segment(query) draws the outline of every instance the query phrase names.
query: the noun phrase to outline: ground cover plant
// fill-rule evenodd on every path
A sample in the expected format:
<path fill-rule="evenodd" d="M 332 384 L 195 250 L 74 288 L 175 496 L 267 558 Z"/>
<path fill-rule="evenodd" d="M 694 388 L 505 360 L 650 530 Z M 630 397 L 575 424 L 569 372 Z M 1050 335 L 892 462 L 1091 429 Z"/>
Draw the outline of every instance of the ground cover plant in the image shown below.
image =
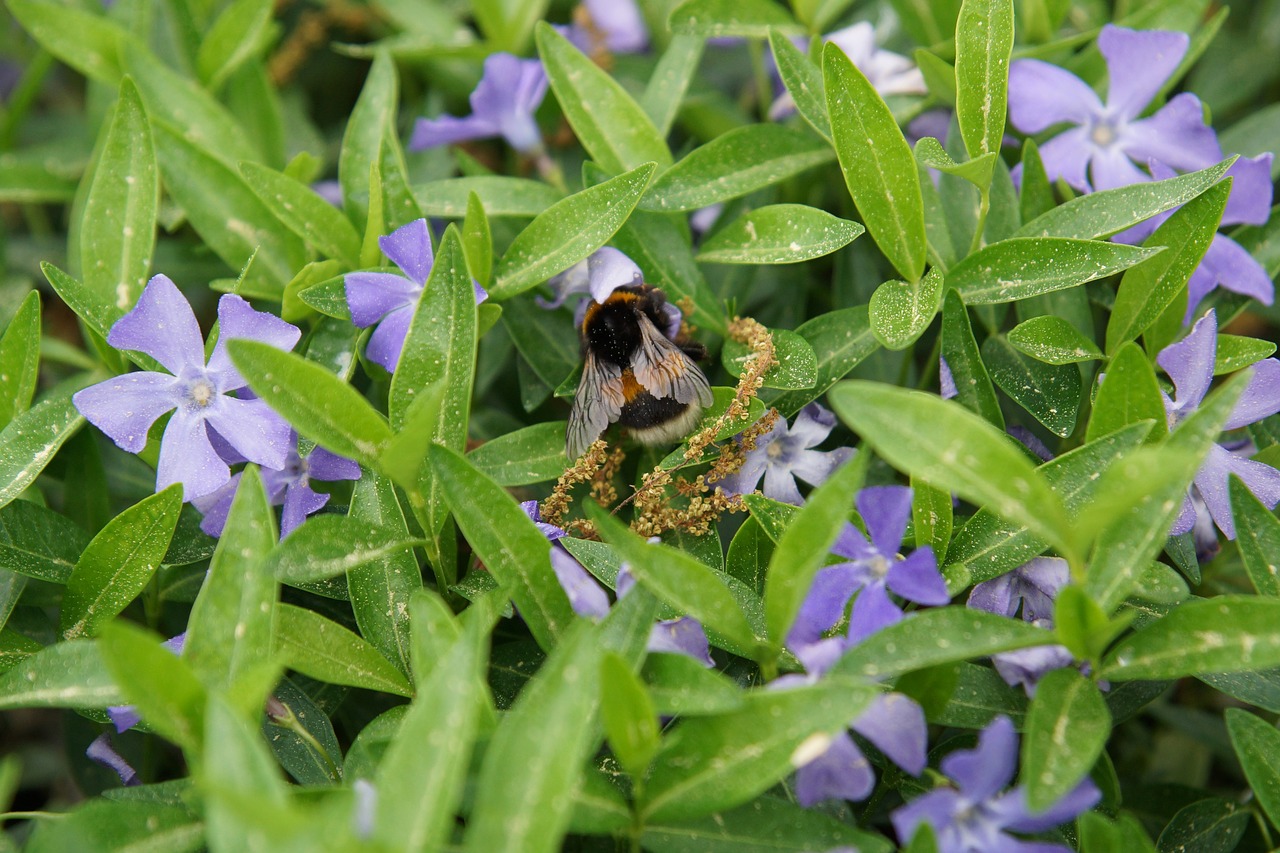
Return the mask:
<path fill-rule="evenodd" d="M 367 4 L 254 0 L 9 0 L 0 69 L 0 208 L 4 218 L 0 329 L 0 850 L 890 851 L 1267 851 L 1280 844 L 1280 360 L 1274 359 L 1280 222 L 1272 207 L 1280 129 L 1280 6 L 1272 2 L 907 0 L 383 0 Z"/>

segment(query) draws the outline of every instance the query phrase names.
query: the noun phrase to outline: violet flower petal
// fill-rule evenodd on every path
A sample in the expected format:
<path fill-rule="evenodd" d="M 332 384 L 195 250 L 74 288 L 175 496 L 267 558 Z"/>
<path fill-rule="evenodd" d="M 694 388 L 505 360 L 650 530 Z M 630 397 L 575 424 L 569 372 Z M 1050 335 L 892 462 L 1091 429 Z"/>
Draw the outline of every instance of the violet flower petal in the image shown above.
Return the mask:
<path fill-rule="evenodd" d="M 280 530 L 281 539 L 285 538 L 305 521 L 308 516 L 324 507 L 330 499 L 330 495 L 316 492 L 303 482 L 295 482 L 287 487 L 284 498 Z"/>
<path fill-rule="evenodd" d="M 230 478 L 229 468 L 212 447 L 206 432 L 205 419 L 190 415 L 179 409 L 171 418 L 162 437 L 157 473 L 157 492 L 175 483 L 182 483 L 184 499 L 188 501 L 216 490 Z"/>
<path fill-rule="evenodd" d="M 812 485 L 820 485 L 828 479 L 834 471 L 853 456 L 855 448 L 843 447 L 828 451 L 802 450 L 797 453 L 790 470 L 794 476 Z"/>
<path fill-rule="evenodd" d="M 422 118 L 417 119 L 408 147 L 411 152 L 460 142 L 497 136 L 501 133 L 498 124 L 489 118 L 472 115 L 460 117 L 444 114 L 432 119 Z"/>
<path fill-rule="evenodd" d="M 372 326 L 392 311 L 416 304 L 423 289 L 421 285 L 399 275 L 380 272 L 352 272 L 344 277 L 344 289 L 353 324 L 361 328 Z"/>
<path fill-rule="evenodd" d="M 1223 224 L 1246 224 L 1261 225 L 1266 223 L 1270 217 L 1274 190 L 1271 178 L 1273 154 L 1269 152 L 1252 158 L 1240 157 L 1228 170 L 1225 176 L 1233 178 L 1232 188 L 1222 219 Z"/>
<path fill-rule="evenodd" d="M 1267 464 L 1235 455 L 1220 445 L 1213 444 L 1195 477 L 1194 482 L 1214 521 L 1228 539 L 1235 539 L 1236 534 L 1231 511 L 1228 488 L 1229 475 L 1233 473 L 1240 477 L 1256 497 L 1270 509 L 1280 502 L 1280 471 Z"/>
<path fill-rule="evenodd" d="M 242 475 L 237 472 L 222 486 L 212 492 L 195 498 L 191 502 L 203 515 L 200 526 L 203 532 L 212 537 L 219 538 L 223 533 L 232 503 Z"/>
<path fill-rule="evenodd" d="M 971 590 L 966 606 L 973 609 L 977 609 L 1011 618 L 1016 614 L 1020 598 L 1015 595 L 1015 577 L 1013 571 L 976 585 Z"/>
<path fill-rule="evenodd" d="M 597 581 L 567 552 L 558 547 L 551 549 L 550 556 L 552 567 L 561 586 L 564 590 L 575 613 L 581 616 L 599 619 L 604 617 L 608 614 L 610 607 L 607 594 Z"/>
<path fill-rule="evenodd" d="M 1025 791 L 1020 787 L 1009 793 L 1009 798 L 1016 797 L 1021 801 L 1022 816 L 1011 819 L 1006 827 L 1014 831 L 1032 833 L 1046 831 L 1072 819 L 1096 805 L 1101 800 L 1101 791 L 1089 777 L 1085 777 L 1078 785 L 1043 812 L 1033 814 L 1028 812 L 1025 803 Z"/>
<path fill-rule="evenodd" d="M 643 283 L 643 275 L 637 264 L 618 249 L 606 246 L 593 253 L 587 260 L 587 277 L 589 293 L 595 301 L 603 303 L 614 290 L 620 287 L 635 287 Z"/>
<path fill-rule="evenodd" d="M 802 448 L 807 449 L 815 447 L 827 438 L 836 425 L 835 414 L 818 403 L 810 403 L 803 408 L 795 418 L 787 433 Z"/>
<path fill-rule="evenodd" d="M 952 823 L 954 815 L 968 806 L 966 799 L 956 790 L 946 787 L 940 787 L 930 791 L 910 801 L 892 812 L 890 817 L 901 845 L 906 846 L 915 834 L 918 827 L 922 824 L 929 824 L 936 832 Z"/>
<path fill-rule="evenodd" d="M 411 306 L 403 306 L 388 313 L 378 325 L 369 339 L 366 349 L 366 357 L 371 361 L 382 366 L 389 372 L 394 373 L 415 312 Z"/>
<path fill-rule="evenodd" d="M 775 500 L 798 506 L 804 502 L 794 478 L 789 468 L 774 464 L 769 464 L 765 471 L 763 492 L 765 496 Z"/>
<path fill-rule="evenodd" d="M 876 583 L 864 587 L 855 598 L 850 619 L 849 640 L 850 644 L 856 644 L 883 628 L 901 621 L 904 617 L 902 610 L 891 600 L 882 584 Z"/>
<path fill-rule="evenodd" d="M 917 778 L 924 770 L 927 764 L 927 724 L 922 706 L 903 694 L 894 692 L 878 696 L 851 725 L 854 731 L 866 738 L 897 765 Z"/>
<path fill-rule="evenodd" d="M 291 427 L 261 400 L 243 400 L 232 397 L 224 397 L 208 410 L 207 421 L 225 440 L 248 460 L 269 468 L 282 469 L 293 447 Z"/>
<path fill-rule="evenodd" d="M 1107 108 L 1108 112 L 1126 117 L 1136 116 L 1147 106 L 1176 69 L 1189 46 L 1189 37 L 1181 32 L 1154 30 L 1137 31 L 1108 24 L 1102 28 L 1097 40 L 1097 45 L 1106 62 L 1108 70 L 1108 89 Z"/>
<path fill-rule="evenodd" d="M 1008 86 L 1008 110 L 1011 123 L 1019 130 L 1028 134 L 1040 133 L 1053 125 L 1066 122 L 1077 125 L 1086 125 L 1094 115 L 1102 113 L 1102 104 L 1095 92 L 1077 76 L 1055 65 L 1040 60 L 1022 59 L 1010 64 Z"/>
<path fill-rule="evenodd" d="M 508 53 L 494 53 L 485 59 L 483 76 L 470 98 L 473 115 L 488 119 L 513 148 L 522 152 L 531 152 L 541 147 L 541 136 L 533 114 L 545 95 L 548 83 L 541 61 L 535 59 L 525 60 Z"/>
<path fill-rule="evenodd" d="M 1201 299 L 1216 286 L 1255 299 L 1266 306 L 1274 303 L 1274 284 L 1269 274 L 1254 256 L 1225 234 L 1217 233 L 1214 237 L 1200 264 L 1193 273 L 1188 285 L 1188 310 L 1184 323 L 1190 322 Z"/>
<path fill-rule="evenodd" d="M 1049 180 L 1056 180 L 1060 178 L 1077 191 L 1086 192 L 1090 189 L 1087 172 L 1090 160 L 1096 150 L 1085 128 L 1078 127 L 1063 132 L 1049 140 L 1039 149 L 1041 158 Z"/>
<path fill-rule="evenodd" d="M 186 367 L 204 367 L 204 342 L 196 319 L 188 301 L 171 279 L 161 273 L 150 279 L 135 307 L 116 322 L 108 333 L 107 342 L 115 348 L 139 351 L 151 356 L 174 375 L 180 375 Z"/>
<path fill-rule="evenodd" d="M 430 235 L 426 219 L 417 219 L 395 230 L 392 234 L 379 237 L 379 245 L 384 254 L 403 271 L 416 284 L 423 285 L 431 271 L 433 263 L 433 254 Z"/>
<path fill-rule="evenodd" d="M 849 735 L 842 731 L 834 736 L 826 751 L 812 761 L 797 769 L 796 780 L 796 799 L 802 806 L 809 807 L 828 799 L 853 800 L 863 800 L 874 790 L 875 776 L 870 764 Z"/>
<path fill-rule="evenodd" d="M 104 734 L 93 740 L 86 750 L 86 756 L 92 760 L 107 767 L 116 772 L 124 786 L 135 786 L 140 784 L 137 772 L 113 747 L 109 735 Z"/>
<path fill-rule="evenodd" d="M 72 398 L 74 406 L 86 419 L 109 437 L 121 448 L 132 453 L 139 453 L 145 448 L 149 428 L 161 415 L 177 406 L 181 400 L 178 380 L 166 374 L 148 371 L 130 373 L 114 377 L 75 393 Z"/>
<path fill-rule="evenodd" d="M 1224 426 L 1224 430 L 1231 430 L 1251 424 L 1280 411 L 1280 361 L 1275 358 L 1268 358 L 1251 365 L 1252 376 Z"/>
<path fill-rule="evenodd" d="M 1092 156 L 1090 168 L 1091 187 L 1096 191 L 1106 190 L 1146 182 L 1151 179 L 1136 167 L 1130 159 L 1128 154 L 1117 145 L 1097 149 Z"/>
<path fill-rule="evenodd" d="M 1199 99 L 1189 93 L 1182 93 L 1174 97 L 1151 117 L 1130 123 L 1124 133 L 1122 143 L 1127 155 L 1141 163 L 1157 160 L 1179 170 L 1195 170 L 1207 167 L 1221 161 L 1223 156 L 1215 131 L 1204 123 L 1203 108 Z"/>
<path fill-rule="evenodd" d="M 958 783 L 966 798 L 977 801 L 988 799 L 1007 786 L 1013 778 L 1018 755 L 1018 739 L 1011 720 L 1003 715 L 997 717 L 980 733 L 977 748 L 953 752 L 942 759 L 941 766 L 943 773 Z"/>
<path fill-rule="evenodd" d="M 298 328 L 267 312 L 257 311 L 242 297 L 232 294 L 224 294 L 219 301 L 218 311 L 219 321 L 219 336 L 208 361 L 207 374 L 218 383 L 220 391 L 225 393 L 245 386 L 247 382 L 231 362 L 226 345 L 230 339 L 247 339 L 265 343 L 284 351 L 291 351 L 300 338 L 301 332 Z"/>
<path fill-rule="evenodd" d="M 715 666 L 710 654 L 709 642 L 701 623 L 690 617 L 682 617 L 677 619 L 661 621 L 652 626 L 646 650 L 652 652 L 681 654 L 703 663 L 707 667 Z"/>
<path fill-rule="evenodd" d="M 926 545 L 915 550 L 903 560 L 895 562 L 890 568 L 886 578 L 888 588 L 896 594 L 908 600 L 921 604 L 933 606 L 945 605 L 950 601 L 945 582 L 937 569 L 936 560 L 931 547 Z"/>
<path fill-rule="evenodd" d="M 118 733 L 122 733 L 133 728 L 139 724 L 141 719 L 133 705 L 107 707 L 106 712 L 108 717 Z"/>
<path fill-rule="evenodd" d="M 605 45 L 610 52 L 617 54 L 641 53 L 648 45 L 649 35 L 638 6 L 633 0 L 583 0 L 582 4 L 590 18 L 591 24 L 605 36 Z"/>
<path fill-rule="evenodd" d="M 841 529 L 831 550 L 837 555 L 856 561 L 863 561 L 872 559 L 879 556 L 879 552 L 870 544 L 860 530 L 850 523 L 846 523 Z"/>
<path fill-rule="evenodd" d="M 361 478 L 361 470 L 359 464 L 352 460 L 333 453 L 322 447 L 315 447 L 307 456 L 308 471 L 311 478 L 322 481 L 351 480 L 357 480 Z"/>
<path fill-rule="evenodd" d="M 1209 311 L 1193 327 L 1190 333 L 1183 339 L 1162 349 L 1157 358 L 1157 362 L 1171 378 L 1175 387 L 1175 412 L 1189 412 L 1198 406 L 1205 396 L 1212 381 L 1216 347 L 1217 322 L 1215 312 Z"/>
<path fill-rule="evenodd" d="M 898 552 L 910 517 L 912 496 L 910 488 L 898 486 L 876 486 L 862 489 L 858 494 L 856 500 L 859 513 L 864 521 L 876 552 L 889 559 Z"/>

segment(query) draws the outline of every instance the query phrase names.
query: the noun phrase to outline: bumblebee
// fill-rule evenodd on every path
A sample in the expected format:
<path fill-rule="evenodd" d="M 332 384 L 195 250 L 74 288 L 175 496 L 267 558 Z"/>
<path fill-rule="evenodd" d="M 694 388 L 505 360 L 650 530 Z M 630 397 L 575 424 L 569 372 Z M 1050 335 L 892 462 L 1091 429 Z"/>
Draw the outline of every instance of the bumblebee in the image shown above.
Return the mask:
<path fill-rule="evenodd" d="M 678 337 L 678 315 L 661 290 L 644 284 L 617 288 L 601 303 L 592 300 L 587 306 L 580 328 L 583 371 L 569 419 L 566 442 L 567 457 L 577 459 L 614 421 L 627 428 L 633 438 L 646 445 L 673 441 L 689 433 L 698 422 L 701 412 L 713 399 L 707 378 L 694 362 L 707 354 L 702 344 Z"/>

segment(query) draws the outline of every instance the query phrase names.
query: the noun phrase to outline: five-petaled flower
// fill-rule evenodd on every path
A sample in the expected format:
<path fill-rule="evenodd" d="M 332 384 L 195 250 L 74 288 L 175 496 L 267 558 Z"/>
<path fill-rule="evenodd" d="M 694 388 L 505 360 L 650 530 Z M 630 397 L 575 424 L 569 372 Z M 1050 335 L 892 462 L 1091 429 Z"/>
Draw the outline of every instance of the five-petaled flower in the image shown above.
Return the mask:
<path fill-rule="evenodd" d="M 473 114 L 460 118 L 445 114 L 434 119 L 421 118 L 417 122 L 409 146 L 410 150 L 419 150 L 462 141 L 501 136 L 515 149 L 525 154 L 534 154 L 542 150 L 542 140 L 534 115 L 546 92 L 548 83 L 541 61 L 534 59 L 523 59 L 508 53 L 494 53 L 485 59 L 482 77 L 470 98 Z"/>
<path fill-rule="evenodd" d="M 1053 624 L 1054 602 L 1059 590 L 1070 581 L 1069 566 L 1064 559 L 1053 557 L 1038 557 L 996 578 L 979 583 L 971 590 L 966 606 L 1013 618 L 1020 615 L 1023 620 L 1046 630 L 1052 630 Z M 1058 644 L 1031 647 L 992 655 L 992 661 L 997 671 L 1010 686 L 1021 686 L 1029 695 L 1033 695 L 1038 681 L 1048 672 L 1070 666 L 1075 659 L 1066 647 Z"/>
<path fill-rule="evenodd" d="M 127 452 L 138 453 L 145 447 L 149 428 L 161 415 L 173 410 L 161 441 L 156 490 L 181 482 L 186 501 L 211 493 L 229 480 L 231 471 L 210 440 L 215 436 L 248 460 L 267 467 L 281 468 L 288 454 L 290 426 L 260 400 L 235 398 L 231 393 L 248 385 L 228 356 L 226 341 L 239 338 L 256 340 L 290 351 L 300 337 L 299 329 L 268 313 L 256 311 L 240 296 L 224 294 L 218 305 L 219 339 L 206 365 L 200 328 L 187 300 L 169 278 L 159 274 L 150 280 L 135 308 L 113 325 L 106 340 L 113 347 L 143 352 L 171 372 L 141 371 L 118 376 L 80 391 L 72 397 L 77 410 Z"/>
<path fill-rule="evenodd" d="M 1223 159 L 1215 133 L 1204 122 L 1201 102 L 1191 93 L 1178 94 L 1148 118 L 1138 118 L 1177 68 L 1188 48 L 1189 38 L 1184 32 L 1136 31 L 1107 24 L 1096 41 L 1108 68 L 1108 93 L 1105 105 L 1085 81 L 1057 66 L 1035 59 L 1021 59 L 1010 64 L 1008 102 L 1010 122 L 1020 131 L 1033 135 L 1063 122 L 1075 125 L 1042 144 L 1040 154 L 1050 179 L 1061 178 L 1078 191 L 1104 190 L 1150 180 L 1138 167 L 1155 160 L 1182 171 L 1207 167 Z"/>
<path fill-rule="evenodd" d="M 280 470 L 263 468 L 260 474 L 271 505 L 282 505 L 280 535 L 283 540 L 309 516 L 325 506 L 331 496 L 311 489 L 311 481 L 357 480 L 362 476 L 358 463 L 315 445 L 304 455 L 299 452 L 297 434 L 292 433 L 293 446 Z M 239 473 L 220 489 L 192 502 L 203 514 L 201 529 L 210 536 L 221 537 L 240 479 Z"/>
<path fill-rule="evenodd" d="M 424 218 L 404 225 L 389 235 L 379 237 L 379 245 L 385 255 L 401 269 L 404 275 L 373 271 L 349 272 L 344 278 L 345 293 L 352 321 L 358 327 L 377 326 L 369 339 L 365 356 L 390 372 L 395 371 L 419 300 L 432 269 L 434 258 L 428 224 Z M 479 283 L 473 283 L 477 305 L 488 296 Z"/>
<path fill-rule="evenodd" d="M 798 415 L 789 429 L 784 419 L 779 419 L 770 431 L 756 438 L 754 449 L 747 451 L 741 469 L 714 483 L 729 495 L 748 493 L 755 489 L 763 476 L 764 482 L 763 492 L 766 497 L 796 505 L 804 502 L 794 478 L 799 478 L 814 486 L 820 485 L 828 479 L 835 469 L 852 457 L 854 449 L 845 447 L 824 452 L 812 449 L 827 438 L 836 425 L 835 415 L 817 402 L 808 404 Z"/>
<path fill-rule="evenodd" d="M 1214 375 L 1217 340 L 1216 314 L 1211 310 L 1197 321 L 1185 339 L 1163 348 L 1156 360 L 1174 382 L 1174 398 L 1163 395 L 1169 426 L 1173 427 L 1197 408 L 1206 396 Z M 1228 494 L 1228 475 L 1235 473 L 1264 504 L 1273 508 L 1280 500 L 1280 471 L 1264 463 L 1235 455 L 1215 442 L 1194 478 L 1194 487 L 1203 499 L 1214 522 L 1228 539 L 1235 539 L 1235 532 Z M 1280 360 L 1269 358 L 1252 365 L 1253 375 L 1224 426 L 1228 430 L 1244 427 L 1280 411 Z M 1195 510 L 1189 493 L 1172 530 L 1174 534 L 1186 533 L 1195 524 Z"/>
<path fill-rule="evenodd" d="M 980 733 L 977 748 L 970 750 L 956 750 L 941 760 L 941 771 L 956 783 L 956 787 L 938 787 L 892 812 L 891 819 L 901 844 L 907 846 L 921 824 L 929 824 L 934 831 L 938 853 L 1024 853 L 1028 851 L 1069 853 L 1069 848 L 1053 843 L 1024 841 L 1008 833 L 1036 833 L 1046 831 L 1073 819 L 1100 801 L 1101 792 L 1088 776 L 1045 811 L 1033 813 L 1028 807 L 1025 789 L 1021 786 L 1004 791 L 1013 780 L 1018 758 L 1018 739 L 1012 722 L 1006 716 L 999 716 Z"/>

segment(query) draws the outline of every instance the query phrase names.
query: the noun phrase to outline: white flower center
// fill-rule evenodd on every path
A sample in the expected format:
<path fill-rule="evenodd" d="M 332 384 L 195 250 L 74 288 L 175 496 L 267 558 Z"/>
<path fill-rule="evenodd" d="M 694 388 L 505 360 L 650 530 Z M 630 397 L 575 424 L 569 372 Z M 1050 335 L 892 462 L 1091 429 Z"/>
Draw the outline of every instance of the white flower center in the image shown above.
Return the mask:
<path fill-rule="evenodd" d="M 1117 141 L 1118 135 L 1115 126 L 1108 121 L 1100 120 L 1095 123 L 1092 128 L 1090 134 L 1091 140 L 1097 145 L 1104 148 L 1109 147 Z"/>
<path fill-rule="evenodd" d="M 892 563 L 889 559 L 882 555 L 877 555 L 868 561 L 867 567 L 874 577 L 881 579 L 885 578 L 889 572 Z"/>
<path fill-rule="evenodd" d="M 203 376 L 190 382 L 186 391 L 186 396 L 188 407 L 197 411 L 206 409 L 218 395 L 217 390 L 211 381 Z"/>

